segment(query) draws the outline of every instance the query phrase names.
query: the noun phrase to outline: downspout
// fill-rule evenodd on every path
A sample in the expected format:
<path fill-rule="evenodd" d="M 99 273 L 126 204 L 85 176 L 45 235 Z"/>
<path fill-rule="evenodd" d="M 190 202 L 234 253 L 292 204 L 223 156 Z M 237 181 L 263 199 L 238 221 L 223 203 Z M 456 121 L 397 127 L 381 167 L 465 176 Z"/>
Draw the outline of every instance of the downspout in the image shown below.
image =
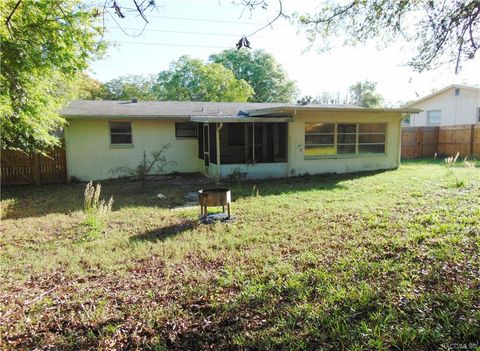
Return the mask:
<path fill-rule="evenodd" d="M 220 169 L 221 165 L 220 164 L 220 131 L 223 127 L 223 123 L 219 123 L 216 129 L 216 151 L 217 175 L 216 179 L 217 183 L 220 182 L 220 174 L 221 176 Z"/>

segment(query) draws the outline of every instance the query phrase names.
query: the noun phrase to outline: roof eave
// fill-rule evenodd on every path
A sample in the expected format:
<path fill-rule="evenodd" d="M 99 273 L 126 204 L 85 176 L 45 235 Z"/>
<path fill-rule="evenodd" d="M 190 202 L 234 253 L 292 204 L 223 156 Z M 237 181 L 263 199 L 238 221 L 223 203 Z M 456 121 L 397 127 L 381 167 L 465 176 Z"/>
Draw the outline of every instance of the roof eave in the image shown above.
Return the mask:
<path fill-rule="evenodd" d="M 245 116 L 240 117 L 238 116 L 191 116 L 190 120 L 194 122 L 205 123 L 236 123 L 259 122 L 290 122 L 294 121 L 292 117 L 280 117 L 276 116 L 272 117 L 259 117 L 251 116 L 253 117 Z"/>
<path fill-rule="evenodd" d="M 174 120 L 188 120 L 190 116 L 188 115 L 179 115 L 175 116 L 167 115 L 145 115 L 123 114 L 60 114 L 66 119 L 125 119 L 151 119 Z"/>
<path fill-rule="evenodd" d="M 346 108 L 324 107 L 308 107 L 310 108 L 303 107 L 293 108 L 285 107 L 280 108 L 274 108 L 251 110 L 247 110 L 250 116 L 259 116 L 271 114 L 290 113 L 294 114 L 298 111 L 306 111 L 329 112 L 350 112 L 359 113 L 363 112 L 378 113 L 392 113 L 415 114 L 421 112 L 421 110 L 416 108 Z"/>

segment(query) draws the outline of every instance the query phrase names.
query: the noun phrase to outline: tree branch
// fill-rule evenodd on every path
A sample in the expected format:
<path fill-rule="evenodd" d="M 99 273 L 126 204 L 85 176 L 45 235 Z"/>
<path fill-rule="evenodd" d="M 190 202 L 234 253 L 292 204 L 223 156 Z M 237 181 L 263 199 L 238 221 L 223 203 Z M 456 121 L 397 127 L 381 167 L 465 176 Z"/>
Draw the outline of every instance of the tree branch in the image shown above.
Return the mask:
<path fill-rule="evenodd" d="M 18 0 L 13 9 L 9 15 L 6 19 L 5 22 L 5 24 L 8 28 L 10 25 L 10 21 L 12 17 L 22 1 L 23 0 Z"/>

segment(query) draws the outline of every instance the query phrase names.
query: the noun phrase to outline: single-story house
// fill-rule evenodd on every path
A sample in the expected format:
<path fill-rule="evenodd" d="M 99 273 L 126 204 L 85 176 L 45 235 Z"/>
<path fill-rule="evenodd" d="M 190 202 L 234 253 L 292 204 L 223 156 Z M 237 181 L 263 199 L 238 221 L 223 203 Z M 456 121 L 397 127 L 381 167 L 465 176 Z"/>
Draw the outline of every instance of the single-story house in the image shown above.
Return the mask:
<path fill-rule="evenodd" d="M 119 167 L 134 168 L 142 162 L 144 153 L 149 157 L 151 153 L 167 143 L 171 146 L 166 152 L 167 159 L 176 162 L 166 167 L 165 172 L 199 172 L 217 180 L 240 173 L 249 178 L 285 177 L 305 174 L 338 173 L 391 169 L 398 167 L 400 163 L 402 115 L 420 112 L 413 108 L 390 109 L 367 109 L 349 105 L 292 105 L 277 103 L 162 102 L 90 101 L 81 100 L 73 102 L 61 112 L 68 122 L 65 132 L 65 141 L 68 177 L 83 180 L 100 180 L 115 177 L 113 170 Z"/>
<path fill-rule="evenodd" d="M 480 123 L 480 88 L 475 86 L 457 85 L 453 84 L 405 105 L 406 108 L 417 108 L 422 110 L 419 114 L 412 116 L 406 120 L 408 126 L 448 126 L 457 125 L 476 124 Z"/>

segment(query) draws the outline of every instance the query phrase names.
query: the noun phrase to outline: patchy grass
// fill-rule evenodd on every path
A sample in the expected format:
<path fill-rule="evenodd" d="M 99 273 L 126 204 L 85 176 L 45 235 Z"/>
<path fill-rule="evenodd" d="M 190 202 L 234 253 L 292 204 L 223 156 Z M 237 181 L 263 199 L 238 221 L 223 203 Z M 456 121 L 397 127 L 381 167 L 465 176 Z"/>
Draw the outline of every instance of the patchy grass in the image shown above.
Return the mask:
<path fill-rule="evenodd" d="M 198 209 L 170 210 L 182 202 L 184 192 L 204 187 L 205 183 L 151 182 L 143 192 L 139 184 L 124 182 L 104 182 L 101 193 L 116 200 L 100 233 L 87 239 L 83 210 L 83 184 L 17 188 L 3 190 L 0 247 L 0 349 L 54 348 L 59 349 L 197 349 L 386 350 L 393 349 L 426 350 L 467 346 L 471 350 L 480 348 L 480 172 L 478 167 L 446 166 L 441 162 L 406 162 L 396 171 L 347 175 L 313 176 L 281 180 L 232 184 L 234 224 L 201 225 L 197 222 Z M 155 197 L 161 191 L 168 199 L 160 200 Z"/>

